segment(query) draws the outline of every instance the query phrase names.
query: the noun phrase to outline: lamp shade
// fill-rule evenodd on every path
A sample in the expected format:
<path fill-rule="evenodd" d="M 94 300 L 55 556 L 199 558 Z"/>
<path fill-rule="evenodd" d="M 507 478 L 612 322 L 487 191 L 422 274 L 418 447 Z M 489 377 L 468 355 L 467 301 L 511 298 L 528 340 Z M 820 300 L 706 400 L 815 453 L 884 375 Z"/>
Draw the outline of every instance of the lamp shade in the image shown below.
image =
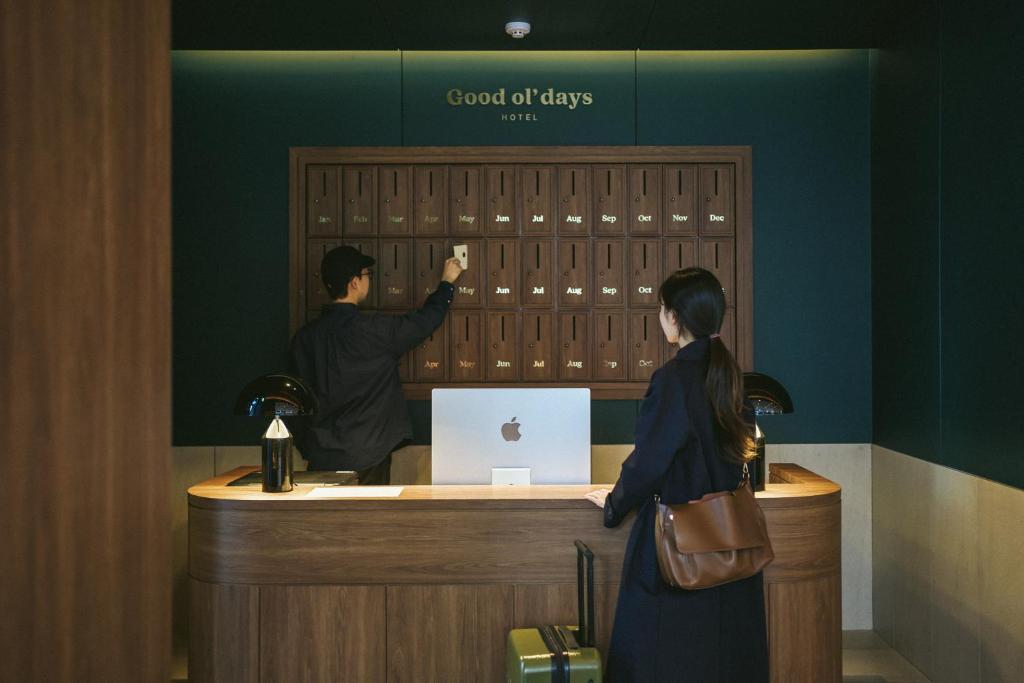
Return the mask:
<path fill-rule="evenodd" d="M 753 372 L 748 372 L 743 374 L 745 395 L 753 404 L 756 415 L 774 415 L 794 412 L 793 403 L 786 389 L 775 379 L 765 374 Z"/>
<path fill-rule="evenodd" d="M 239 394 L 235 408 L 235 414 L 252 417 L 263 416 L 287 416 L 316 414 L 318 407 L 318 401 L 312 390 L 301 380 L 293 376 L 282 374 L 272 374 L 260 377 L 249 383 Z"/>

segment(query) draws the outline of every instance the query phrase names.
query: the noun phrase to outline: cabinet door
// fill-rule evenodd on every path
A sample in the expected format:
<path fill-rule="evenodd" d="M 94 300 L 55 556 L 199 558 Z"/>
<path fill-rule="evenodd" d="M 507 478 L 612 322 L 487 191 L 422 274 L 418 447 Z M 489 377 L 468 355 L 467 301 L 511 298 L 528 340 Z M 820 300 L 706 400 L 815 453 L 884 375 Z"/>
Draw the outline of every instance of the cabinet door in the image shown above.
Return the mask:
<path fill-rule="evenodd" d="M 665 270 L 664 274 L 666 278 L 677 270 L 698 266 L 697 252 L 697 241 L 693 238 L 674 238 L 665 240 Z"/>
<path fill-rule="evenodd" d="M 512 166 L 484 166 L 484 174 L 486 205 L 484 209 L 486 213 L 485 227 L 488 234 L 504 235 L 517 234 L 518 230 L 516 191 L 516 168 Z"/>
<path fill-rule="evenodd" d="M 518 315 L 514 312 L 487 312 L 486 365 L 486 376 L 487 380 L 504 381 L 512 381 L 519 378 L 519 352 Z"/>
<path fill-rule="evenodd" d="M 482 258 L 482 240 L 465 240 L 453 238 L 452 243 L 466 244 L 469 266 L 460 276 L 455 285 L 455 293 L 452 304 L 452 308 L 459 308 L 480 307 L 483 301 L 483 291 L 485 279 L 483 275 L 486 266 Z"/>
<path fill-rule="evenodd" d="M 413 305 L 417 306 L 423 303 L 426 296 L 435 291 L 441 280 L 444 262 L 449 254 L 446 249 L 445 241 L 440 239 L 418 239 L 413 241 L 414 257 L 413 265 L 414 271 L 414 280 Z"/>
<path fill-rule="evenodd" d="M 513 239 L 502 240 L 490 239 L 487 243 L 487 303 L 491 306 L 511 306 L 518 304 L 518 242 Z"/>
<path fill-rule="evenodd" d="M 630 279 L 629 286 L 631 306 L 653 306 L 658 305 L 658 290 L 661 284 L 660 267 L 660 242 L 656 240 L 630 240 Z"/>
<path fill-rule="evenodd" d="M 589 269 L 589 241 L 584 239 L 576 240 L 563 239 L 559 241 L 558 249 L 559 271 L 558 298 L 560 305 L 572 307 L 589 305 L 591 300 Z"/>
<path fill-rule="evenodd" d="M 593 216 L 594 232 L 599 235 L 621 235 L 625 233 L 626 222 L 625 171 L 622 165 L 598 165 L 592 167 L 593 179 L 593 188 L 595 200 Z"/>
<path fill-rule="evenodd" d="M 362 253 L 378 261 L 378 245 L 377 240 L 372 238 L 360 239 L 357 238 L 353 239 L 342 239 L 342 245 L 353 247 Z M 370 287 L 368 296 L 362 303 L 360 307 L 365 309 L 376 308 L 378 303 L 379 288 L 378 283 L 371 279 Z M 370 269 L 376 273 L 377 267 L 376 265 Z"/>
<path fill-rule="evenodd" d="M 519 169 L 520 184 L 521 190 L 520 195 L 522 199 L 521 212 L 524 234 L 545 235 L 552 235 L 556 219 L 553 209 L 553 183 L 554 179 L 553 166 L 524 166 Z"/>
<path fill-rule="evenodd" d="M 380 240 L 379 245 L 380 257 L 375 268 L 379 282 L 371 284 L 371 288 L 375 286 L 379 288 L 379 299 L 381 308 L 400 309 L 409 309 L 413 304 L 412 291 L 412 255 L 410 249 L 412 242 L 406 239 Z"/>
<path fill-rule="evenodd" d="M 666 234 L 696 234 L 698 221 L 696 212 L 697 186 L 697 166 L 690 164 L 664 166 L 665 218 L 664 222 Z"/>
<path fill-rule="evenodd" d="M 558 194 L 557 198 L 558 222 L 558 232 L 562 235 L 588 235 L 591 229 L 590 172 L 589 166 L 558 166 Z"/>
<path fill-rule="evenodd" d="M 630 359 L 629 380 L 648 380 L 655 370 L 660 366 L 662 357 L 662 349 L 664 345 L 663 336 L 657 310 L 633 312 L 630 315 L 630 339 L 629 343 Z"/>
<path fill-rule="evenodd" d="M 376 169 L 371 166 L 344 166 L 342 172 L 342 194 L 343 216 L 342 235 L 347 236 L 371 236 L 376 234 L 376 221 L 374 212 L 376 204 Z"/>
<path fill-rule="evenodd" d="M 446 234 L 447 204 L 447 169 L 443 166 L 414 166 L 413 225 L 415 235 L 442 235 Z"/>
<path fill-rule="evenodd" d="M 629 165 L 629 191 L 630 207 L 629 211 L 630 233 L 637 235 L 655 235 L 661 233 L 661 167 L 656 165 Z"/>
<path fill-rule="evenodd" d="M 452 380 L 461 382 L 470 381 L 478 381 L 483 378 L 482 329 L 482 313 L 478 311 L 455 311 L 450 313 L 451 367 L 450 375 Z"/>
<path fill-rule="evenodd" d="M 415 381 L 444 382 L 448 376 L 449 334 L 449 325 L 446 321 L 418 345 L 413 353 L 413 377 Z"/>
<path fill-rule="evenodd" d="M 523 316 L 523 350 L 522 375 L 524 380 L 535 381 L 551 380 L 555 378 L 555 347 L 554 330 L 552 322 L 552 314 L 548 312 L 542 312 L 524 311 Z"/>
<path fill-rule="evenodd" d="M 450 214 L 449 226 L 451 234 L 460 235 L 482 235 L 484 217 L 481 210 L 480 193 L 480 168 L 475 166 L 451 166 L 449 172 L 450 202 L 449 200 Z"/>
<path fill-rule="evenodd" d="M 720 240 L 701 240 L 700 266 L 715 274 L 721 284 L 724 291 L 727 306 L 735 306 L 735 261 L 734 242 L 730 238 Z"/>
<path fill-rule="evenodd" d="M 700 165 L 700 195 L 701 203 L 700 230 L 702 234 L 716 234 L 729 235 L 734 234 L 735 227 L 734 218 L 734 168 L 732 164 Z"/>
<path fill-rule="evenodd" d="M 340 240 L 310 239 L 307 243 L 306 274 L 306 308 L 312 310 L 318 310 L 321 305 L 330 303 L 332 299 L 322 281 L 321 276 L 321 264 L 326 253 L 341 245 Z"/>
<path fill-rule="evenodd" d="M 588 339 L 589 321 L 589 312 L 559 313 L 560 325 L 560 345 L 559 378 L 566 380 L 585 380 L 590 378 L 590 360 Z"/>
<path fill-rule="evenodd" d="M 368 683 L 382 683 L 386 678 L 388 621 L 384 586 L 307 585 L 273 586 L 258 586 L 259 619 L 258 672 L 262 681 L 364 681 Z M 249 624 L 244 620 L 236 626 L 244 629 Z M 302 664 L 297 665 L 296 656 L 301 651 Z"/>
<path fill-rule="evenodd" d="M 539 306 L 550 307 L 553 301 L 552 292 L 552 279 L 553 271 L 552 267 L 553 243 L 549 240 L 524 240 L 523 245 L 522 259 L 523 277 L 523 306 Z"/>
<path fill-rule="evenodd" d="M 381 235 L 409 235 L 411 231 L 411 222 L 409 205 L 410 193 L 410 170 L 408 166 L 380 166 L 378 176 L 378 222 Z"/>
<path fill-rule="evenodd" d="M 595 287 L 595 305 L 600 306 L 624 306 L 626 299 L 624 282 L 625 264 L 625 252 L 623 240 L 614 240 L 600 239 L 595 241 L 594 248 L 594 267 L 596 272 Z"/>
<path fill-rule="evenodd" d="M 626 347 L 624 313 L 620 311 L 598 311 L 593 313 L 593 336 L 595 352 L 594 365 L 594 378 L 600 380 L 622 380 L 626 378 L 625 345 Z"/>
<path fill-rule="evenodd" d="M 341 236 L 338 204 L 338 167 L 323 165 L 309 165 L 306 170 L 306 236 Z"/>

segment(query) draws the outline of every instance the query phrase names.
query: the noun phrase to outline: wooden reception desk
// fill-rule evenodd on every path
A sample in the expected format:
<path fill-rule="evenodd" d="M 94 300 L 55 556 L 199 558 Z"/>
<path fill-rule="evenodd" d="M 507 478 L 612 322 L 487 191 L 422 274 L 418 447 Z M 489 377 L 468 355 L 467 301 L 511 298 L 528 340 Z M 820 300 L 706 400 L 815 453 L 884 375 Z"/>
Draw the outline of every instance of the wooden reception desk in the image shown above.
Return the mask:
<path fill-rule="evenodd" d="M 597 641 L 604 654 L 607 650 L 625 544 L 631 521 L 614 530 L 602 527 L 602 512 L 581 497 L 598 486 L 406 486 L 400 497 L 389 499 L 308 499 L 309 486 L 284 494 L 264 494 L 257 489 L 224 485 L 254 468 L 240 468 L 189 489 L 189 563 L 191 598 L 189 678 L 192 682 L 231 681 L 474 682 L 504 682 L 505 638 L 510 628 L 551 623 L 576 623 L 575 554 L 573 539 L 582 538 L 595 552 Z M 757 496 L 766 516 L 777 559 L 764 571 L 773 682 L 839 683 L 841 675 L 840 487 L 796 465 L 771 464 L 770 484 Z"/>

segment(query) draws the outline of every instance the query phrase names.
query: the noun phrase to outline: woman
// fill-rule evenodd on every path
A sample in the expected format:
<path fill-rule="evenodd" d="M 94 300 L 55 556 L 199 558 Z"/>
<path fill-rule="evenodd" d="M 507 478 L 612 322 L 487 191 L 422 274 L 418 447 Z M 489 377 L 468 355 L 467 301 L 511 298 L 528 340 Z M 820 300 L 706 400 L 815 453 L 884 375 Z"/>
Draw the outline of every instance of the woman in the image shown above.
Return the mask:
<path fill-rule="evenodd" d="M 741 370 L 719 336 L 725 305 L 723 290 L 713 274 L 697 267 L 674 272 L 659 288 L 661 326 L 669 343 L 679 347 L 678 353 L 653 375 L 637 421 L 635 449 L 624 463 L 614 490 L 587 495 L 604 510 L 604 526 L 615 527 L 634 509 L 637 514 L 626 549 L 614 626 L 608 656 L 607 680 L 615 683 L 672 681 L 702 683 L 759 683 L 768 681 L 768 661 L 762 575 L 703 590 L 681 590 L 666 586 L 659 573 L 654 539 L 655 493 L 667 504 L 685 503 L 713 492 L 736 488 L 741 480 L 743 463 L 754 455 L 752 412 L 743 407 Z"/>

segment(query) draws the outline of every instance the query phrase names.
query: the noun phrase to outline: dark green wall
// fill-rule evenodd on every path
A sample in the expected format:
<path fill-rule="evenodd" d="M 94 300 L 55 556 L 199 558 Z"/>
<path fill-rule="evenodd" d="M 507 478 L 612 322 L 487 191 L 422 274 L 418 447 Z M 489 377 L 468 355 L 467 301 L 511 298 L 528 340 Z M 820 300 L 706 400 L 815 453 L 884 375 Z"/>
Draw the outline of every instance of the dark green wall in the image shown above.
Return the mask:
<path fill-rule="evenodd" d="M 877 53 L 874 63 L 874 198 L 875 380 L 875 442 L 930 461 L 1024 488 L 1024 465 L 1016 435 L 1024 414 L 1015 390 L 1024 383 L 1024 312 L 1018 292 L 1024 246 L 1024 176 L 1015 168 L 1024 142 L 1018 113 L 1023 105 L 1019 79 L 1019 28 L 1024 22 L 1020 5 L 995 1 L 969 5 L 948 2 L 925 7 L 903 45 Z M 894 182 L 883 193 L 879 185 Z"/>
<path fill-rule="evenodd" d="M 580 53 L 488 55 L 469 53 L 174 53 L 174 440 L 176 445 L 252 443 L 260 426 L 229 415 L 237 390 L 255 376 L 284 367 L 287 338 L 287 147 L 302 145 L 592 144 L 753 145 L 754 155 L 755 352 L 757 369 L 775 376 L 791 390 L 797 413 L 763 421 L 772 442 L 868 442 L 871 437 L 870 229 L 868 56 L 863 50 L 768 53 L 606 53 L 590 61 Z M 501 123 L 495 111 L 460 111 L 439 103 L 447 89 L 464 83 L 473 88 L 529 85 L 594 91 L 595 105 L 581 112 L 538 111 L 538 122 Z M 595 443 L 631 442 L 636 401 L 595 402 L 593 419 Z M 429 404 L 411 405 L 419 441 L 429 439 Z"/>

